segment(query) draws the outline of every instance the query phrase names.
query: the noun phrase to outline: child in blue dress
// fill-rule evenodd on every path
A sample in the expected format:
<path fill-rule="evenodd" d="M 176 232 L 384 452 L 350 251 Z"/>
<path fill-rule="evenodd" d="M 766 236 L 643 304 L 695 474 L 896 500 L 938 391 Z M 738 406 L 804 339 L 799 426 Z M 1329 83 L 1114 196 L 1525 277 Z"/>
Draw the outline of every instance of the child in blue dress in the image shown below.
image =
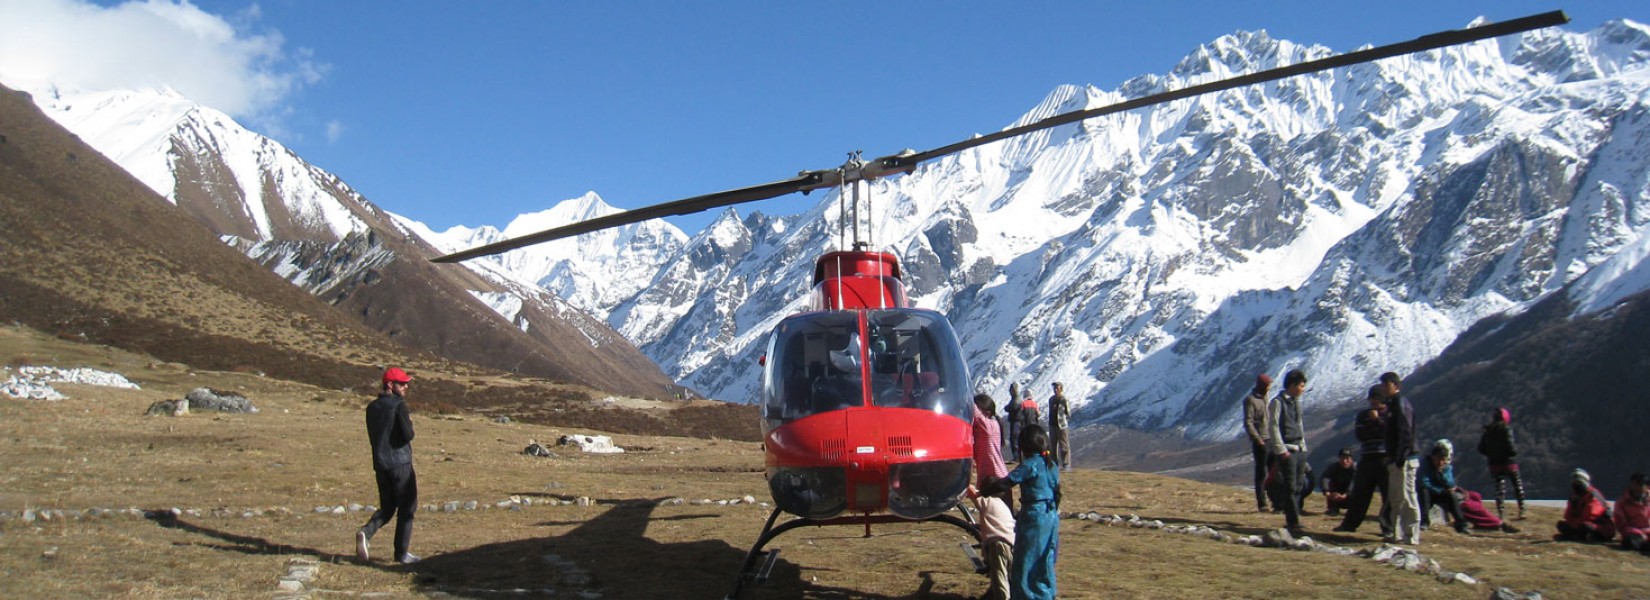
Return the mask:
<path fill-rule="evenodd" d="M 1020 464 L 1004 478 L 992 482 L 980 491 L 984 495 L 995 495 L 1017 485 L 1021 488 L 1021 508 L 1016 518 L 1011 585 L 1011 599 L 1016 600 L 1051 600 L 1057 596 L 1055 567 L 1058 545 L 1058 507 L 1060 500 L 1060 473 L 1056 463 L 1049 455 L 1049 435 L 1041 425 L 1029 425 L 1021 431 L 1019 442 L 1022 458 Z"/>

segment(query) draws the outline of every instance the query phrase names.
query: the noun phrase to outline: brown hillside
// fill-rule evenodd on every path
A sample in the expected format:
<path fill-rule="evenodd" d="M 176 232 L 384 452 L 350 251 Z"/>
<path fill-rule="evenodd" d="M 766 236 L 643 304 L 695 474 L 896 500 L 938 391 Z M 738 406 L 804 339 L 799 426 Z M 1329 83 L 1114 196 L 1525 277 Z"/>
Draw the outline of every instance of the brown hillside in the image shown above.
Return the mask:
<path fill-rule="evenodd" d="M 344 387 L 370 380 L 374 366 L 412 354 L 347 320 L 229 248 L 112 163 L 41 115 L 26 95 L 4 89 L 0 94 L 0 229 L 0 317 L 64 337 L 134 349 L 163 359 L 207 368 L 255 371 L 329 387 Z"/>
<path fill-rule="evenodd" d="M 427 409 L 451 412 L 466 408 L 532 422 L 603 426 L 605 430 L 665 434 L 697 433 L 735 439 L 756 439 L 755 411 L 749 407 L 696 406 L 685 411 L 591 411 L 589 400 L 600 395 L 585 387 L 521 377 L 442 359 L 414 350 L 355 322 L 217 240 L 216 236 L 40 113 L 25 94 L 0 91 L 0 291 L 0 322 L 15 323 L 64 339 L 114 346 L 199 369 L 256 373 L 331 389 L 371 389 L 381 365 L 398 364 L 413 370 L 425 392 L 418 402 Z M 425 296 L 468 294 L 455 286 L 433 285 Z M 476 329 L 501 320 L 478 311 L 472 318 Z M 390 269 L 435 269 L 421 261 L 391 265 Z M 417 331 L 421 324 L 408 319 L 390 330 Z M 343 303 L 346 310 L 372 310 Z M 391 320 L 402 313 L 385 310 Z"/>

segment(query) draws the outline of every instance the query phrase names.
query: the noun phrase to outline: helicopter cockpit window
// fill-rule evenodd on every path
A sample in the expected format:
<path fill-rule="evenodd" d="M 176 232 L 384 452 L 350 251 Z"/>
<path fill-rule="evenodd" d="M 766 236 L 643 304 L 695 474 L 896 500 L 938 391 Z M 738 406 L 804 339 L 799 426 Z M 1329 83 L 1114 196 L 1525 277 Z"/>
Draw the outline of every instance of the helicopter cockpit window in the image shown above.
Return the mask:
<path fill-rule="evenodd" d="M 863 405 L 862 367 L 864 345 L 860 339 L 857 314 L 849 312 L 828 312 L 789 317 L 777 327 L 771 340 L 763 388 L 764 417 L 771 426 L 818 413 Z"/>
<path fill-rule="evenodd" d="M 954 331 L 937 312 L 915 309 L 893 309 L 870 312 L 867 325 L 872 401 L 879 407 L 913 408 L 949 414 L 967 420 L 971 417 L 967 369 L 960 354 Z"/>

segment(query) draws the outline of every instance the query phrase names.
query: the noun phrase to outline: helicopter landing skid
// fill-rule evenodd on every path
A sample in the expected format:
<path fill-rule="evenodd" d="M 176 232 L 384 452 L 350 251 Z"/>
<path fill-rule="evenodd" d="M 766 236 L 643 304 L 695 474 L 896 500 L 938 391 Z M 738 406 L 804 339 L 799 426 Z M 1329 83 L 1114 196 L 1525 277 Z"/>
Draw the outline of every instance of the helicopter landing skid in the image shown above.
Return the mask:
<path fill-rule="evenodd" d="M 870 525 L 881 523 L 899 523 L 932 522 L 945 523 L 961 528 L 977 541 L 980 537 L 978 528 L 972 521 L 972 514 L 958 506 L 968 520 L 946 513 L 922 519 L 908 519 L 892 515 L 867 515 L 819 519 L 797 518 L 775 526 L 775 522 L 782 511 L 776 508 L 772 511 L 756 543 L 752 546 L 736 576 L 735 584 L 724 600 L 737 600 L 747 580 L 760 584 L 766 581 L 776 561 L 780 549 L 764 550 L 765 545 L 782 534 L 798 527 L 840 525 L 864 525 L 866 537 L 870 537 Z M 976 558 L 969 557 L 978 566 L 984 564 Z M 962 544 L 967 549 L 973 548 L 968 544 Z"/>

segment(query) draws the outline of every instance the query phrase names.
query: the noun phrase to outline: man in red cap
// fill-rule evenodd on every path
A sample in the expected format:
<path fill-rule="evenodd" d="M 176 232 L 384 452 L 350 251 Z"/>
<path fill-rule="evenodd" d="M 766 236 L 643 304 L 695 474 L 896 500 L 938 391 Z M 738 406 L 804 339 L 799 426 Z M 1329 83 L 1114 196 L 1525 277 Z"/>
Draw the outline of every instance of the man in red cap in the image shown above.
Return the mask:
<path fill-rule="evenodd" d="M 412 459 L 411 442 L 415 435 L 404 396 L 410 384 L 410 377 L 402 368 L 392 367 L 383 372 L 381 394 L 365 408 L 366 423 L 379 496 L 379 507 L 367 522 L 355 535 L 357 558 L 364 562 L 370 559 L 369 542 L 378 529 L 395 516 L 397 522 L 394 543 L 394 559 L 399 564 L 417 563 L 421 558 L 409 553 L 414 515 L 417 505 L 417 484 Z"/>
<path fill-rule="evenodd" d="M 1245 430 L 1251 442 L 1254 465 L 1254 488 L 1259 512 L 1268 512 L 1267 497 L 1264 488 L 1264 482 L 1268 469 L 1269 454 L 1267 448 L 1267 440 L 1270 430 L 1267 407 L 1269 390 L 1272 381 L 1268 374 L 1262 373 L 1257 378 L 1254 388 L 1244 399 L 1244 420 Z"/>

